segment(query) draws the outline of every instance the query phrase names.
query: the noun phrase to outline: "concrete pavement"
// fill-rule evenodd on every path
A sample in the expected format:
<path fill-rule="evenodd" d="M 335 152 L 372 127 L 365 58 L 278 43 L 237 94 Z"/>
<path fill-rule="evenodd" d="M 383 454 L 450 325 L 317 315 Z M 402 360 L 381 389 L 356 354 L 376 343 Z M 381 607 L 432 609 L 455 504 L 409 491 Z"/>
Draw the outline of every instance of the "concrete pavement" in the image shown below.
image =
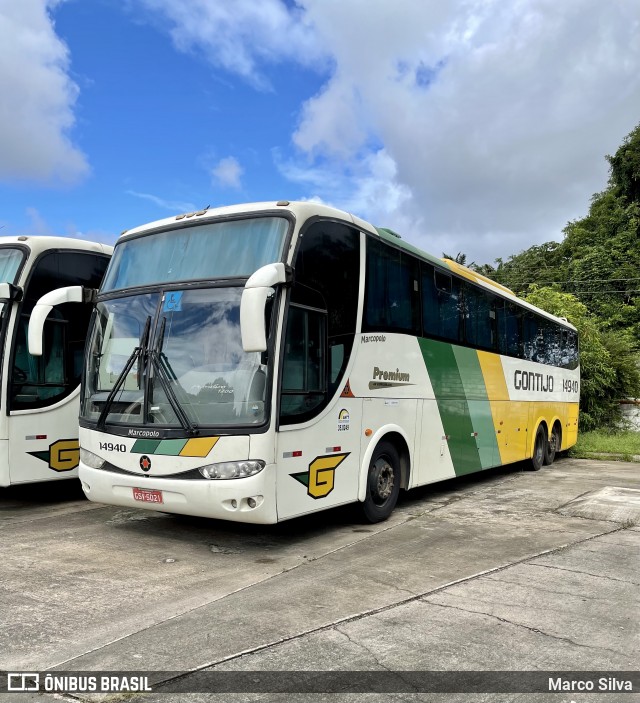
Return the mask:
<path fill-rule="evenodd" d="M 196 669 L 471 670 L 625 670 L 638 668 L 638 549 L 640 541 L 633 504 L 640 482 L 640 465 L 563 459 L 535 474 L 511 466 L 421 489 L 406 495 L 389 522 L 374 526 L 353 523 L 349 510 L 341 509 L 272 527 L 244 526 L 87 504 L 74 495 L 30 506 L 24 496 L 0 494 L 3 623 L 0 633 L 1 668 L 14 669 L 187 671 Z M 603 510 L 599 496 L 607 487 L 619 489 L 631 507 L 621 513 Z M 291 695 L 227 694 L 223 700 L 292 700 Z M 185 693 L 169 693 L 172 683 L 149 697 L 165 701 L 185 700 Z M 384 699 L 412 700 L 411 694 L 386 694 Z M 503 700 L 543 700 L 522 693 Z M 592 495 L 595 520 L 583 513 Z"/>

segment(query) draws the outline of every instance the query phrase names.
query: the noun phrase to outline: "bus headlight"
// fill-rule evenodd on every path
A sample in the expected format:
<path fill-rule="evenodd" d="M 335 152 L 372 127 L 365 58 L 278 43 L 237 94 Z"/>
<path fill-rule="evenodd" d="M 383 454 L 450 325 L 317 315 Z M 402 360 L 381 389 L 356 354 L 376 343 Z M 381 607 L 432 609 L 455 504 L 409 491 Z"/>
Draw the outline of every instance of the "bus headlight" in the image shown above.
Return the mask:
<path fill-rule="evenodd" d="M 101 469 L 105 462 L 105 460 L 89 451 L 80 447 L 80 461 L 91 468 L 97 469 Z"/>
<path fill-rule="evenodd" d="M 213 480 L 217 479 L 222 480 L 242 478 L 252 476 L 263 470 L 265 466 L 265 462 L 260 460 L 248 460 L 244 461 L 224 462 L 199 467 L 199 471 L 205 478 Z"/>

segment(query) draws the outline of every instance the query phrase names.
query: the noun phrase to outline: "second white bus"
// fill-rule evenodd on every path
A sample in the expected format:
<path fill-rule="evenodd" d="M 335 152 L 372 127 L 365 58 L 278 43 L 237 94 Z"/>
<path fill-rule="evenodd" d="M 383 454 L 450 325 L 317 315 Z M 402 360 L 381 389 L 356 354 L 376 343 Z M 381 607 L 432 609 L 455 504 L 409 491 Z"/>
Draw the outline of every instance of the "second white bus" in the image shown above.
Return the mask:
<path fill-rule="evenodd" d="M 27 346 L 27 328 L 35 305 L 42 296 L 63 286 L 81 286 L 88 290 L 99 288 L 112 251 L 108 245 L 65 237 L 15 236 L 0 238 L 0 348 L 2 352 L 0 391 L 0 488 L 11 485 L 77 477 L 79 458 L 78 423 L 80 381 L 84 362 L 84 348 L 91 312 L 89 307 L 67 304 L 52 309 L 44 327 L 46 354 L 39 356 L 29 354 Z"/>

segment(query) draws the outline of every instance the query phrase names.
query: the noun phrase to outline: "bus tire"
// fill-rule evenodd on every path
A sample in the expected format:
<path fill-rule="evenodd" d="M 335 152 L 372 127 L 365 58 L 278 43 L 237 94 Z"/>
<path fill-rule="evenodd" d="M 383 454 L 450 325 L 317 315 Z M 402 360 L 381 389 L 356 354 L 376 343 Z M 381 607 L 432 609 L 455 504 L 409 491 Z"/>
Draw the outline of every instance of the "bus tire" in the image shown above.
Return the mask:
<path fill-rule="evenodd" d="M 365 501 L 360 505 L 364 517 L 368 522 L 373 523 L 384 521 L 390 516 L 396 504 L 399 494 L 401 477 L 400 458 L 396 449 L 391 442 L 383 441 L 378 444 L 373 454 L 368 471 Z"/>
<path fill-rule="evenodd" d="M 561 444 L 561 437 L 558 425 L 555 423 L 552 428 L 551 433 L 545 446 L 544 465 L 552 465 Z"/>
<path fill-rule="evenodd" d="M 534 471 L 540 470 L 544 462 L 545 455 L 547 444 L 547 433 L 542 423 L 537 430 L 534 445 L 533 454 L 530 460 L 530 469 Z"/>

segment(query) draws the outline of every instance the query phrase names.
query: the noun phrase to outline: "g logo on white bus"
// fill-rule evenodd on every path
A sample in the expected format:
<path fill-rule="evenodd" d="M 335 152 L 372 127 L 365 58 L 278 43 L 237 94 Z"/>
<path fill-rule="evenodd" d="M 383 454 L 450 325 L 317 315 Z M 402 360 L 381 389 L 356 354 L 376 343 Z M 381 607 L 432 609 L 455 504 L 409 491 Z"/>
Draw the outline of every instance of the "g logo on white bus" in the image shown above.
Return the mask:
<path fill-rule="evenodd" d="M 309 471 L 292 474 L 289 475 L 302 484 L 307 487 L 307 494 L 314 499 L 324 498 L 330 494 L 334 487 L 336 468 L 348 457 L 350 453 L 346 453 L 318 456 L 309 465 Z"/>
<path fill-rule="evenodd" d="M 79 464 L 79 439 L 61 439 L 50 445 L 48 451 L 26 452 L 29 454 L 47 463 L 50 469 L 59 472 L 69 471 L 75 469 Z"/>

